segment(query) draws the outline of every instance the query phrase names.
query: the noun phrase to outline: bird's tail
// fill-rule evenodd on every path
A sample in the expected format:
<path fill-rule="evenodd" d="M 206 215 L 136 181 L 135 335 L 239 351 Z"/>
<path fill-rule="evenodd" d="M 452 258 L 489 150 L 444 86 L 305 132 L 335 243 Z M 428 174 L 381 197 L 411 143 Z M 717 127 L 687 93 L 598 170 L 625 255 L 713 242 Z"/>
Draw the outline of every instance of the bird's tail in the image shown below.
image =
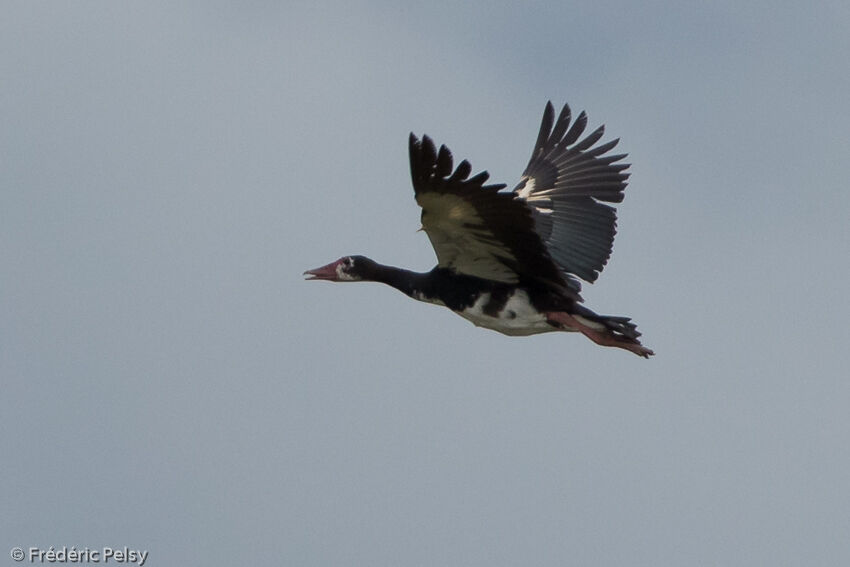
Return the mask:
<path fill-rule="evenodd" d="M 575 314 L 583 318 L 600 324 L 604 326 L 611 341 L 607 346 L 619 346 L 636 353 L 641 356 L 648 357 L 654 355 L 653 351 L 643 346 L 639 339 L 641 335 L 636 326 L 629 317 L 604 315 L 600 315 L 580 305 L 575 305 Z"/>

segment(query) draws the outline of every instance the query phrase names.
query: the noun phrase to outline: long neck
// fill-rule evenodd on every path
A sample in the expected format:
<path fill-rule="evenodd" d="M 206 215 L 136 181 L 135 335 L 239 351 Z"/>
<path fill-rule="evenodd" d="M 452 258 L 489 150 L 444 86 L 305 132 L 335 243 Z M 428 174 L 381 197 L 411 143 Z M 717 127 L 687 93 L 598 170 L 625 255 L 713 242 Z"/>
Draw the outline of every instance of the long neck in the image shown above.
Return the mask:
<path fill-rule="evenodd" d="M 470 276 L 457 274 L 450 270 L 437 267 L 426 273 L 419 273 L 394 267 L 377 264 L 373 272 L 368 279 L 381 282 L 393 287 L 413 298 L 425 302 L 442 304 L 454 310 L 461 310 L 474 304 L 482 292 L 494 292 L 496 284 L 482 279 Z"/>
<path fill-rule="evenodd" d="M 415 293 L 421 290 L 428 273 L 420 273 L 387 265 L 377 264 L 373 272 L 369 275 L 368 280 L 386 284 L 395 288 L 409 296 L 413 297 Z"/>

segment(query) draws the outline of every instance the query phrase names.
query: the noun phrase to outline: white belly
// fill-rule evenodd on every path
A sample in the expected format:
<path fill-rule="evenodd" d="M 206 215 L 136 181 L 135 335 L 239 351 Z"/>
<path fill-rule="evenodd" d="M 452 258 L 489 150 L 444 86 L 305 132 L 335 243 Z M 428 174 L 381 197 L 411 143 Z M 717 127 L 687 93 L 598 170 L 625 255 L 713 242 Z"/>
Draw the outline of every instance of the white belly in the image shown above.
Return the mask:
<path fill-rule="evenodd" d="M 503 307 L 495 316 L 489 315 L 484 312 L 484 308 L 490 300 L 490 293 L 482 294 L 472 306 L 456 313 L 478 326 L 494 330 L 507 335 L 518 336 L 528 335 L 559 330 L 547 322 L 546 317 L 535 309 L 529 301 L 527 293 L 522 290 L 516 290 Z"/>

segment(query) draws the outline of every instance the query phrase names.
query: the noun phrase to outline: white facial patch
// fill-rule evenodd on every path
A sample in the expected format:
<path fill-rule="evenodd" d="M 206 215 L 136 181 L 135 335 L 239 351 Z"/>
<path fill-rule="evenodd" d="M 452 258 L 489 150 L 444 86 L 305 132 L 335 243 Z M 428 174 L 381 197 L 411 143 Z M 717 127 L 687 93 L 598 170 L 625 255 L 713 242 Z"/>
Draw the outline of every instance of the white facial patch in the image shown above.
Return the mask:
<path fill-rule="evenodd" d="M 359 279 L 353 276 L 345 271 L 345 266 L 344 262 L 339 262 L 336 267 L 336 271 L 337 277 L 339 281 L 359 281 Z M 354 264 L 353 258 L 350 262 L 350 268 L 353 268 Z"/>

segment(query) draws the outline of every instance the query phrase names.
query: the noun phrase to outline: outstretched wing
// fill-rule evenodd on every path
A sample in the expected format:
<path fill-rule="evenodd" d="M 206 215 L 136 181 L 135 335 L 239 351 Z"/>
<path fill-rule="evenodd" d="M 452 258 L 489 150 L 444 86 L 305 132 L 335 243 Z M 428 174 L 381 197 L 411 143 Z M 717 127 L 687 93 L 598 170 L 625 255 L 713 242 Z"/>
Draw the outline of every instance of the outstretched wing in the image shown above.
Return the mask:
<path fill-rule="evenodd" d="M 531 209 L 513 194 L 499 191 L 506 186 L 502 184 L 483 185 L 490 176 L 486 171 L 469 178 L 471 166 L 465 159 L 454 170 L 451 152 L 444 145 L 437 150 L 432 140 L 424 135 L 421 141 L 411 132 L 409 143 L 411 174 L 417 202 L 422 208 L 422 226 L 428 235 L 438 259 L 438 266 L 451 269 L 459 273 L 507 283 L 517 283 L 522 278 L 531 278 L 559 289 L 565 287 L 565 282 L 537 233 Z"/>
<path fill-rule="evenodd" d="M 578 142 L 587 124 L 587 115 L 582 111 L 570 127 L 571 113 L 569 106 L 565 105 L 556 121 L 553 107 L 550 101 L 546 106 L 539 134 L 530 161 L 513 193 L 532 209 L 536 230 L 551 257 L 577 290 L 579 283 L 568 275 L 573 274 L 588 282 L 594 282 L 610 257 L 616 230 L 616 209 L 600 202 L 622 202 L 629 174 L 624 172 L 630 165 L 618 163 L 626 154 L 604 155 L 618 144 L 618 139 L 593 147 L 604 134 L 603 125 Z"/>

